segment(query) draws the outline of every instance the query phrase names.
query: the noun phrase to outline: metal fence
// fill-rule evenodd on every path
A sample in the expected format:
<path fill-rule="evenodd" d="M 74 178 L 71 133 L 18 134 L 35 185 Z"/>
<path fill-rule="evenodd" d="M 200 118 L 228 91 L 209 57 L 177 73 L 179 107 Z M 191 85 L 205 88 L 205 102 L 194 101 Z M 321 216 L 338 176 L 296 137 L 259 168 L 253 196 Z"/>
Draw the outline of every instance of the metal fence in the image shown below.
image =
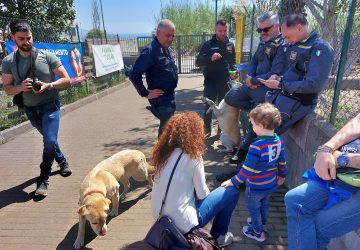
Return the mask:
<path fill-rule="evenodd" d="M 279 13 L 280 19 L 286 15 L 300 12 L 306 14 L 310 28 L 316 29 L 319 35 L 330 43 L 335 52 L 335 57 L 333 65 L 326 89 L 321 93 L 317 107 L 316 112 L 337 127 L 341 127 L 350 119 L 360 112 L 360 40 L 360 2 L 355 0 L 341 2 L 339 1 L 334 1 L 316 0 L 312 1 L 294 0 L 277 0 L 267 1 L 253 0 L 253 4 L 247 11 L 245 33 L 245 42 L 248 38 L 250 46 L 249 50 L 253 53 L 259 40 L 256 31 L 256 18 L 261 12 L 273 10 Z"/>

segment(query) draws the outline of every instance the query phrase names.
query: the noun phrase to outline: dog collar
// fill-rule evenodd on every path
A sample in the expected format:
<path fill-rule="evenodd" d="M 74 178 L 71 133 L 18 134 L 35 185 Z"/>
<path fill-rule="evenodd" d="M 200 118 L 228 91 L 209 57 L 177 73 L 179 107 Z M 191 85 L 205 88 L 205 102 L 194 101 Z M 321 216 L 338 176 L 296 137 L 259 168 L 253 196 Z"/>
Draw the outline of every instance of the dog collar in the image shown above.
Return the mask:
<path fill-rule="evenodd" d="M 92 191 L 91 191 L 87 193 L 83 196 L 83 199 L 87 196 L 91 195 L 95 193 L 98 193 L 104 196 L 105 198 L 105 194 L 103 192 L 94 190 Z"/>

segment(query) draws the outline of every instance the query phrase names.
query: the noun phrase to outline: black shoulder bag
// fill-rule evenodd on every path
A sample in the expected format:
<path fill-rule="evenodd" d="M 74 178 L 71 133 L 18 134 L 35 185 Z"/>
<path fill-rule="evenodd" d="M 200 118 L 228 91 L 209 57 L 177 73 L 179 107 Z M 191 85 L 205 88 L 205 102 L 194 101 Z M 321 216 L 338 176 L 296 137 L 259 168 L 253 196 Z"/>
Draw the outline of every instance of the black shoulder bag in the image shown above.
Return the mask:
<path fill-rule="evenodd" d="M 187 240 L 184 236 L 176 226 L 172 220 L 172 219 L 165 215 L 162 215 L 162 211 L 165 203 L 170 184 L 176 168 L 181 157 L 183 153 L 183 151 L 179 156 L 171 173 L 170 177 L 162 204 L 160 210 L 158 218 L 154 224 L 150 229 L 145 238 L 146 242 L 156 249 L 163 250 L 175 250 L 188 249 L 192 249 Z"/>
<path fill-rule="evenodd" d="M 37 57 L 38 53 L 38 51 L 39 50 L 35 49 L 32 51 L 31 52 L 31 63 L 29 68 L 27 72 L 22 79 L 21 75 L 20 77 L 19 68 L 19 48 L 15 53 L 16 72 L 21 83 L 24 79 L 26 79 L 30 74 L 33 79 L 33 82 L 35 82 L 35 61 Z M 21 92 L 13 96 L 13 103 L 23 110 L 24 107 L 23 98 L 22 94 L 24 93 L 22 92 Z"/>

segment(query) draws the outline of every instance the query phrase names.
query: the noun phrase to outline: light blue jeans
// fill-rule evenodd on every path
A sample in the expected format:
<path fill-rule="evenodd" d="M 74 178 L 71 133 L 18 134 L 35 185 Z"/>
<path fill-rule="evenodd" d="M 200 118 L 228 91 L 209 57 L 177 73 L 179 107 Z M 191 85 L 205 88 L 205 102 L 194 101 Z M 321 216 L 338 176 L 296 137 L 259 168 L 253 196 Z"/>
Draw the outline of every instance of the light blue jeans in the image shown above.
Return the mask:
<path fill-rule="evenodd" d="M 309 181 L 287 192 L 285 196 L 285 200 L 288 228 L 288 241 L 289 249 L 320 250 L 325 249 L 331 239 L 360 228 L 360 191 L 356 192 L 349 200 L 341 202 L 327 209 L 321 210 L 326 205 L 328 198 L 328 191 L 323 188 L 313 181 Z"/>
<path fill-rule="evenodd" d="M 212 191 L 205 199 L 196 201 L 196 206 L 198 214 L 199 224 L 200 228 L 204 227 L 208 222 L 214 218 L 211 230 L 210 232 L 212 236 L 216 238 L 227 233 L 232 213 L 236 206 L 239 198 L 240 192 L 239 188 L 235 187 L 229 187 L 225 188 L 223 187 L 219 187 Z"/>
<path fill-rule="evenodd" d="M 252 192 L 250 188 L 248 186 L 245 191 L 246 205 L 250 214 L 252 223 L 251 226 L 254 230 L 257 233 L 261 233 L 263 230 L 263 225 L 266 225 L 268 212 L 270 204 L 270 201 L 271 193 Z"/>

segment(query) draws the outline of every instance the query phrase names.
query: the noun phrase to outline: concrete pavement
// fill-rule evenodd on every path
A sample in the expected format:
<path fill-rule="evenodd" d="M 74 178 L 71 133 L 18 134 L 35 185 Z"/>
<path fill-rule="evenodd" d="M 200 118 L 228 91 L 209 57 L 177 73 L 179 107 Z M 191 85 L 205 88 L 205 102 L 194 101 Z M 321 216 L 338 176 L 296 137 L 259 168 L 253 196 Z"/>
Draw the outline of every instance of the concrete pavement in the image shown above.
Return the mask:
<path fill-rule="evenodd" d="M 113 93 L 66 114 L 61 119 L 59 142 L 73 169 L 73 175 L 64 179 L 57 172 L 56 163 L 53 168 L 54 174 L 51 178 L 47 197 L 40 201 L 33 201 L 33 193 L 41 159 L 42 139 L 36 130 L 31 130 L 0 146 L 0 249 L 71 249 L 76 237 L 78 217 L 77 212 L 78 207 L 79 187 L 84 177 L 98 162 L 123 149 L 129 148 L 142 150 L 147 156 L 156 141 L 158 122 L 145 107 L 148 101 L 139 97 L 132 85 L 117 90 Z M 143 240 L 153 221 L 150 210 L 151 191 L 147 188 L 146 183 L 132 183 L 131 191 L 120 206 L 118 217 L 108 219 L 108 235 L 98 238 L 87 224 L 85 249 L 151 249 Z M 245 207 L 242 194 L 231 221 L 230 230 L 235 234 L 235 242 L 227 249 L 287 249 L 287 237 L 285 211 L 283 200 L 284 188 L 273 195 L 270 211 L 267 240 L 261 243 L 245 238 L 240 229 L 246 224 L 247 211 Z M 201 101 L 203 77 L 198 75 L 187 75 L 180 78 L 177 93 L 177 111 L 191 110 L 202 113 L 203 105 Z M 214 140 L 210 140 L 208 149 L 204 157 L 206 169 L 207 182 L 211 190 L 217 186 L 215 175 L 220 172 L 229 171 L 233 168 L 227 164 L 228 157 L 217 153 L 214 149 Z"/>

